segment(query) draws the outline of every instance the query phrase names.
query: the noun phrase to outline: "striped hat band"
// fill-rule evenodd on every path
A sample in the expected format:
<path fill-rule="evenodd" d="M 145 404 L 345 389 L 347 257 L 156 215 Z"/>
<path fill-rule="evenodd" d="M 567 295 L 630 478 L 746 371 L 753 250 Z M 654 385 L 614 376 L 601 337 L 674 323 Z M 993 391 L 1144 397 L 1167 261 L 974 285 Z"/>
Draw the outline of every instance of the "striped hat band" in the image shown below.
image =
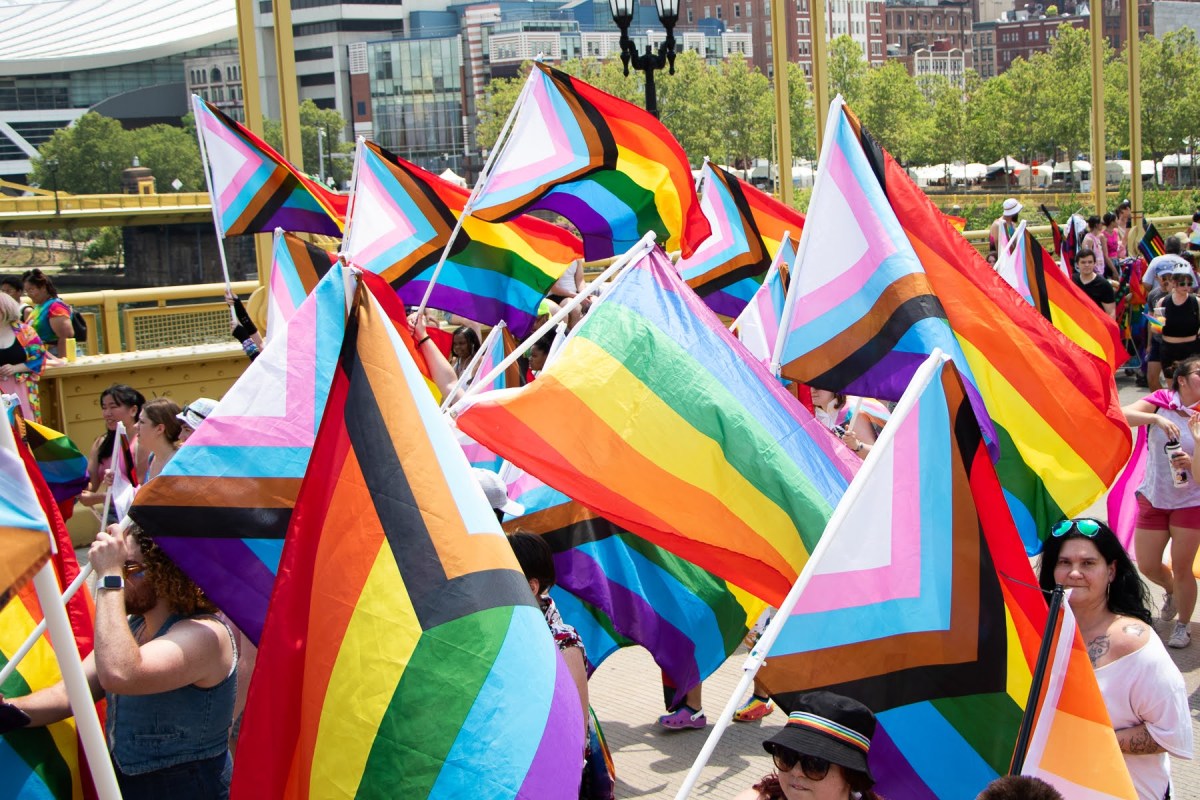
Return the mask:
<path fill-rule="evenodd" d="M 865 754 L 869 752 L 870 744 L 870 739 L 858 732 L 822 716 L 806 712 L 793 712 L 789 715 L 787 726 L 812 729 L 859 749 Z"/>

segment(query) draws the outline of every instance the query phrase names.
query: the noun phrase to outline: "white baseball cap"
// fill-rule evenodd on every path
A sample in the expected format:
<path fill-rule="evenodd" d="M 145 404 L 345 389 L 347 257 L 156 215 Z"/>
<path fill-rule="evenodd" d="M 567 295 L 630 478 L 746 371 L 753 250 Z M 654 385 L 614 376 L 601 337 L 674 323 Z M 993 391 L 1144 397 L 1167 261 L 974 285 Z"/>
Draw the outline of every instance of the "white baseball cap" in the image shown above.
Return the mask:
<path fill-rule="evenodd" d="M 200 425 L 212 412 L 217 404 L 217 400 L 201 397 L 193 401 L 183 408 L 175 417 L 181 422 L 196 431 Z"/>
<path fill-rule="evenodd" d="M 483 490 L 488 501 L 492 508 L 514 517 L 523 515 L 525 511 L 524 506 L 508 497 L 506 484 L 497 474 L 483 468 L 473 468 L 472 472 Z"/>

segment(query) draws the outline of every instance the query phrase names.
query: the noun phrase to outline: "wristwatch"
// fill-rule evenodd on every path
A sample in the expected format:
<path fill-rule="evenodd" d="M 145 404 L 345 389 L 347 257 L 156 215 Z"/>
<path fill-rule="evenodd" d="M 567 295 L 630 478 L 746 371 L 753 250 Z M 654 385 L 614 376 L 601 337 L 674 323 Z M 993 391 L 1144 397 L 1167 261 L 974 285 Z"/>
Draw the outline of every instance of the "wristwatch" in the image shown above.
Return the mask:
<path fill-rule="evenodd" d="M 123 576 L 119 575 L 108 575 L 100 578 L 97 584 L 97 589 L 111 589 L 120 590 L 124 588 L 125 584 Z"/>

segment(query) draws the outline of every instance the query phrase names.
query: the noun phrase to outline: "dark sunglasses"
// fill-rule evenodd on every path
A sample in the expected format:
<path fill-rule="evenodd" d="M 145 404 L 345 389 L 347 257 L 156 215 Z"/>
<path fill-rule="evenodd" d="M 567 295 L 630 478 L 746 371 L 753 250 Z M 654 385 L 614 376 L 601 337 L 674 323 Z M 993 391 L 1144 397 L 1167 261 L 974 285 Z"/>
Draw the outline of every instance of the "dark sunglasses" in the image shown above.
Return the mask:
<path fill-rule="evenodd" d="M 1085 537 L 1092 538 L 1097 534 L 1101 527 L 1101 523 L 1092 519 L 1064 519 L 1055 525 L 1051 530 L 1051 536 L 1058 538 L 1062 537 L 1070 532 L 1073 528 Z"/>
<path fill-rule="evenodd" d="M 1183 287 L 1189 287 L 1192 285 L 1192 281 L 1189 279 L 1175 279 L 1175 285 Z"/>
<path fill-rule="evenodd" d="M 141 577 L 145 570 L 145 566 L 139 563 L 127 562 L 122 569 L 123 575 L 126 580 L 128 580 L 134 577 Z"/>
<path fill-rule="evenodd" d="M 791 772 L 798 762 L 806 778 L 815 781 L 820 781 L 826 778 L 832 762 L 822 758 L 805 754 L 801 754 L 788 748 L 776 745 L 773 749 L 772 754 L 776 768 L 781 772 Z"/>

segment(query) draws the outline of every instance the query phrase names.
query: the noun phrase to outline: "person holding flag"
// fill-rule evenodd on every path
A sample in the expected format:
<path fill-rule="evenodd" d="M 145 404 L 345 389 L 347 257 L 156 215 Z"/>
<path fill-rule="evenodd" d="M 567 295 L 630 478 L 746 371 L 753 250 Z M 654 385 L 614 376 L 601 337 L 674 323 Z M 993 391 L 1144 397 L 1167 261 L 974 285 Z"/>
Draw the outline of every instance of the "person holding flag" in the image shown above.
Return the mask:
<path fill-rule="evenodd" d="M 1095 672 L 1098 685 L 1140 800 L 1159 800 L 1172 796 L 1169 755 L 1192 759 L 1193 739 L 1187 692 L 1182 676 L 1152 628 L 1147 589 L 1113 531 L 1095 518 L 1064 519 L 1052 528 L 1041 557 L 1038 582 L 1046 592 L 1060 585 L 1071 590 L 1069 600 Z"/>

